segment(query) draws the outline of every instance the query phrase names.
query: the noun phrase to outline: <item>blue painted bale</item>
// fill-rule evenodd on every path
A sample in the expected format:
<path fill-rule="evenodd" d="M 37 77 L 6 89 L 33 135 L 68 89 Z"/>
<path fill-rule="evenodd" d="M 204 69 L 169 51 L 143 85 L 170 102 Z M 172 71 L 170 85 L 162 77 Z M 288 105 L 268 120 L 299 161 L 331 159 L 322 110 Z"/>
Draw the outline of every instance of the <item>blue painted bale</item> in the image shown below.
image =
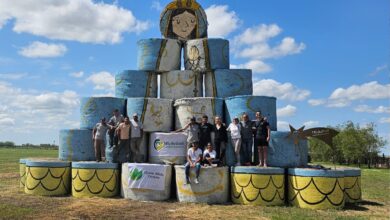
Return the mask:
<path fill-rule="evenodd" d="M 229 41 L 222 39 L 195 39 L 195 40 L 187 40 L 184 49 L 184 56 L 185 68 L 186 70 L 203 71 L 208 71 L 218 69 L 230 69 L 229 52 Z"/>
<path fill-rule="evenodd" d="M 81 98 L 80 109 L 80 127 L 83 129 L 92 129 L 96 124 L 100 122 L 101 118 L 104 117 L 108 120 L 112 117 L 112 113 L 114 109 L 118 109 L 122 115 L 125 115 L 125 104 L 126 100 L 121 98 L 107 97 L 85 97 Z"/>
<path fill-rule="evenodd" d="M 252 76 L 252 71 L 248 69 L 218 69 L 214 71 L 210 71 L 205 74 L 205 97 L 217 97 L 224 98 L 233 96 L 244 95 L 253 95 Z"/>
<path fill-rule="evenodd" d="M 119 98 L 142 97 L 146 97 L 157 98 L 157 74 L 152 72 L 130 70 L 126 70 L 115 75 L 115 96 Z"/>
<path fill-rule="evenodd" d="M 277 129 L 276 103 L 276 97 L 258 96 L 236 96 L 230 97 L 225 99 L 225 120 L 227 124 L 230 124 L 232 120 L 235 116 L 241 118 L 243 113 L 247 113 L 250 119 L 251 120 L 255 120 L 255 114 L 257 111 L 261 111 L 263 116 L 267 117 L 267 119 L 270 125 L 271 130 L 276 131 Z"/>
<path fill-rule="evenodd" d="M 165 71 L 180 70 L 181 66 L 181 42 L 177 40 L 171 39 L 158 39 L 154 38 L 152 39 L 143 39 L 137 42 L 138 48 L 138 53 L 137 66 L 139 70 L 152 71 Z"/>
<path fill-rule="evenodd" d="M 59 159 L 67 161 L 91 161 L 95 160 L 95 157 L 92 136 L 92 130 L 88 129 L 70 129 L 68 130 L 60 130 L 59 135 Z"/>

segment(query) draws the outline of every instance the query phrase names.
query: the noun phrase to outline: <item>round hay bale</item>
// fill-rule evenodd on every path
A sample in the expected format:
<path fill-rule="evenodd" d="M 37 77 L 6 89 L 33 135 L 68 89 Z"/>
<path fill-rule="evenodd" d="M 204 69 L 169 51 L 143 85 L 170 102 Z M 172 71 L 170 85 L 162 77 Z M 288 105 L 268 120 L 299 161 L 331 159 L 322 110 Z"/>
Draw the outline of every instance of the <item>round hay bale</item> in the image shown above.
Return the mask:
<path fill-rule="evenodd" d="M 108 163 L 86 162 L 72 162 L 72 196 L 81 198 L 86 197 L 114 197 L 118 194 L 119 190 L 119 173 L 118 164 L 114 163 Z"/>
<path fill-rule="evenodd" d="M 340 209 L 344 207 L 345 198 L 344 193 L 344 172 L 340 170 L 322 170 L 314 169 L 294 168 L 290 168 L 288 171 L 288 200 L 291 205 L 302 208 L 315 209 Z"/>
<path fill-rule="evenodd" d="M 19 185 L 21 189 L 24 189 L 26 180 L 26 163 L 28 159 L 20 159 L 19 162 L 19 170 L 20 178 Z"/>
<path fill-rule="evenodd" d="M 203 97 L 203 76 L 200 72 L 188 71 L 175 71 L 165 72 L 161 74 L 160 93 L 161 98 L 176 99 L 182 98 Z"/>
<path fill-rule="evenodd" d="M 283 168 L 274 168 L 270 167 L 266 168 L 260 167 L 245 167 L 240 166 L 236 167 L 231 167 L 231 185 L 232 183 L 231 191 L 232 201 L 237 204 L 245 204 L 267 206 L 280 206 L 285 204 L 285 172 Z"/>
<path fill-rule="evenodd" d="M 100 122 L 101 118 L 105 117 L 107 121 L 112 117 L 112 113 L 114 109 L 118 109 L 122 115 L 125 115 L 125 99 L 110 97 L 85 97 L 81 98 L 80 105 L 80 128 L 85 129 L 92 129 L 96 124 Z"/>
<path fill-rule="evenodd" d="M 229 41 L 224 39 L 216 39 L 204 38 L 202 39 L 198 39 L 190 40 L 186 41 L 184 49 L 184 56 L 185 68 L 186 70 L 201 71 L 208 71 L 218 69 L 230 69 L 229 52 Z"/>
<path fill-rule="evenodd" d="M 362 201 L 361 182 L 361 169 L 359 168 L 343 168 L 344 172 L 344 176 L 345 194 L 345 202 L 348 203 L 357 203 Z"/>
<path fill-rule="evenodd" d="M 248 95 L 250 96 L 238 96 L 230 97 L 225 99 L 226 112 L 226 116 L 225 120 L 227 124 L 230 124 L 232 120 L 235 116 L 241 117 L 243 113 L 247 113 L 250 119 L 251 120 L 255 120 L 255 114 L 257 111 L 261 111 L 263 116 L 267 117 L 271 130 L 276 131 L 277 129 L 276 103 L 276 97 L 260 96 L 254 96 Z"/>
<path fill-rule="evenodd" d="M 150 134 L 149 149 L 149 163 L 160 164 L 166 163 L 169 164 L 185 164 L 187 152 L 186 147 L 187 135 L 183 133 L 166 133 L 156 132 Z"/>
<path fill-rule="evenodd" d="M 129 70 L 125 70 L 115 75 L 115 96 L 119 98 L 142 97 L 146 97 L 157 98 L 157 74 L 152 72 L 141 71 Z"/>
<path fill-rule="evenodd" d="M 165 71 L 180 70 L 181 64 L 181 43 L 179 40 L 171 39 L 161 39 L 153 38 L 151 39 L 142 39 L 137 42 L 138 51 L 138 55 L 137 64 L 138 70 L 147 71 L 153 71 L 158 72 Z"/>
<path fill-rule="evenodd" d="M 44 196 L 63 196 L 69 194 L 70 190 L 70 162 L 58 161 L 32 160 L 26 160 L 26 179 L 24 192 L 28 194 Z"/>
<path fill-rule="evenodd" d="M 195 174 L 195 169 L 192 168 L 190 172 L 191 184 L 185 184 L 185 167 L 176 165 L 175 168 L 176 173 L 176 177 L 177 193 L 179 202 L 192 202 L 197 203 L 220 204 L 227 203 L 229 199 L 229 167 L 215 167 L 201 168 L 200 173 L 199 180 L 199 184 L 194 184 Z"/>
<path fill-rule="evenodd" d="M 222 117 L 223 115 L 223 99 L 217 98 L 182 98 L 184 99 L 179 99 L 174 102 L 175 112 L 175 129 L 179 129 L 183 127 L 189 123 L 190 118 L 195 117 L 200 124 L 203 115 L 208 115 L 209 123 L 214 124 L 214 117 L 218 115 Z"/>
<path fill-rule="evenodd" d="M 145 98 L 128 98 L 127 101 L 127 111 L 128 115 L 132 115 L 133 113 L 137 113 L 141 122 L 143 123 L 144 131 L 147 132 L 167 132 L 171 131 L 173 119 L 173 110 L 172 106 L 173 100 L 169 99 Z"/>
<path fill-rule="evenodd" d="M 168 165 L 154 164 L 143 164 L 135 163 L 137 164 L 122 163 L 121 188 L 121 195 L 123 198 L 135 200 L 146 201 L 161 201 L 168 200 L 170 197 L 171 190 L 172 170 L 172 166 Z"/>
<path fill-rule="evenodd" d="M 91 161 L 95 160 L 94 148 L 93 144 L 92 135 L 92 130 L 88 129 L 69 129 L 65 130 L 60 130 L 59 135 L 59 159 L 66 161 Z"/>
<path fill-rule="evenodd" d="M 246 69 L 216 69 L 218 70 L 206 72 L 205 77 L 205 97 L 214 97 L 225 98 L 233 96 L 246 95 L 253 95 L 252 70 Z"/>

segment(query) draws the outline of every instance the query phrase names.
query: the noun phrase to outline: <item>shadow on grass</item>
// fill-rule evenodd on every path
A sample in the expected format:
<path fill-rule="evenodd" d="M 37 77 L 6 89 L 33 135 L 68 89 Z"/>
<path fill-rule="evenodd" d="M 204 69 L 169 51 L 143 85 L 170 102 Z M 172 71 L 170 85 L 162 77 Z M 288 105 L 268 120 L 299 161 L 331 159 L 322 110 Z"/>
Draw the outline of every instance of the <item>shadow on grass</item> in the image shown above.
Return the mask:
<path fill-rule="evenodd" d="M 376 202 L 364 200 L 360 202 L 355 204 L 346 204 L 344 208 L 346 210 L 363 211 L 365 211 L 370 210 L 366 207 L 363 206 L 384 206 L 383 204 Z"/>

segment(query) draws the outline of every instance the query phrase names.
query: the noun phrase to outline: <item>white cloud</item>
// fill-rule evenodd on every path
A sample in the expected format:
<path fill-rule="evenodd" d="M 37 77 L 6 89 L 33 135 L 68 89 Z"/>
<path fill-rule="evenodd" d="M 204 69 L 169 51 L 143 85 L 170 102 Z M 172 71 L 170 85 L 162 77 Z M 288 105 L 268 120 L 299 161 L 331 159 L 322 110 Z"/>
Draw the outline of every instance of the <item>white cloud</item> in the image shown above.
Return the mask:
<path fill-rule="evenodd" d="M 94 73 L 87 78 L 86 81 L 91 83 L 94 84 L 94 89 L 97 90 L 101 90 L 114 91 L 115 84 L 115 80 L 114 76 L 110 73 L 105 71 L 101 71 L 103 72 Z"/>
<path fill-rule="evenodd" d="M 159 1 L 153 1 L 151 7 L 151 8 L 156 10 L 157 11 L 161 12 L 164 8 L 163 7 Z"/>
<path fill-rule="evenodd" d="M 260 60 L 250 60 L 250 61 L 244 64 L 234 65 L 232 63 L 231 68 L 240 69 L 250 69 L 254 72 L 252 73 L 267 73 L 271 71 L 272 71 L 272 67 Z"/>
<path fill-rule="evenodd" d="M 208 35 L 211 37 L 224 37 L 228 35 L 232 32 L 236 30 L 239 26 L 241 22 L 240 20 L 234 11 L 229 11 L 228 5 L 211 5 L 209 8 L 205 9 L 206 14 L 209 25 L 208 28 Z"/>
<path fill-rule="evenodd" d="M 9 80 L 18 80 L 23 78 L 29 75 L 26 73 L 7 73 L 5 74 L 0 74 L 0 79 Z"/>
<path fill-rule="evenodd" d="M 307 101 L 309 102 L 308 103 L 313 106 L 317 106 L 322 105 L 326 103 L 326 100 L 322 99 L 311 99 Z"/>
<path fill-rule="evenodd" d="M 382 72 L 389 72 L 388 65 L 386 64 L 384 65 L 383 65 L 376 67 L 374 71 L 373 71 L 368 75 L 372 76 L 375 76 L 381 73 Z"/>
<path fill-rule="evenodd" d="M 383 113 L 390 113 L 390 107 L 380 106 L 379 106 L 376 108 L 366 105 L 360 105 L 356 107 L 355 106 L 354 111 L 359 112 L 374 113 L 378 114 Z"/>
<path fill-rule="evenodd" d="M 289 123 L 285 121 L 278 120 L 277 123 L 278 132 L 279 131 L 287 131 L 291 130 L 289 128 Z"/>
<path fill-rule="evenodd" d="M 296 107 L 291 105 L 288 105 L 282 108 L 277 109 L 277 116 L 280 117 L 288 117 L 292 116 L 296 114 L 297 109 Z"/>
<path fill-rule="evenodd" d="M 67 51 L 67 47 L 65 45 L 61 44 L 48 44 L 41 42 L 35 41 L 28 46 L 21 49 L 18 53 L 23 56 L 31 58 L 35 58 L 46 57 L 46 58 L 63 56 Z"/>
<path fill-rule="evenodd" d="M 0 124 L 4 126 L 0 127 L 5 130 L 4 125 L 12 125 L 12 127 L 6 127 L 7 131 L 20 132 L 24 133 L 36 129 L 58 129 L 63 127 L 68 121 L 73 112 L 79 105 L 79 97 L 77 93 L 73 91 L 54 92 L 40 91 L 42 92 L 25 90 L 13 86 L 12 84 L 0 81 L 0 107 Z"/>
<path fill-rule="evenodd" d="M 301 101 L 307 99 L 310 95 L 310 91 L 298 88 L 292 84 L 290 83 L 281 83 L 271 79 L 265 79 L 258 81 L 253 84 L 254 95 L 259 95 L 274 96 L 278 98 L 278 99 L 292 101 Z"/>
<path fill-rule="evenodd" d="M 311 128 L 319 125 L 319 121 L 315 121 L 309 120 L 311 121 L 307 121 L 302 124 L 306 127 L 304 128 Z"/>
<path fill-rule="evenodd" d="M 383 84 L 385 85 L 380 84 L 376 81 L 372 81 L 372 82 L 365 83 L 361 85 L 353 85 L 345 89 L 343 88 L 337 88 L 337 89 L 333 91 L 329 98 L 331 100 L 343 100 L 352 101 L 356 100 L 377 99 L 389 99 L 390 97 L 390 84 Z"/>
<path fill-rule="evenodd" d="M 380 118 L 379 122 L 382 123 L 390 123 L 390 117 L 384 117 Z"/>
<path fill-rule="evenodd" d="M 84 73 L 83 71 L 78 71 L 80 72 L 73 72 L 69 74 L 70 76 L 75 78 L 79 78 L 83 77 Z"/>
<path fill-rule="evenodd" d="M 0 28 L 5 22 L 9 20 L 13 22 L 13 31 L 20 33 L 28 33 L 33 35 L 46 37 L 50 39 L 71 40 L 82 42 L 95 43 L 117 43 L 121 41 L 123 33 L 128 32 L 132 32 L 139 33 L 149 28 L 149 23 L 136 19 L 132 12 L 115 4 L 108 4 L 101 1 L 97 2 L 90 0 L 77 0 L 79 1 L 67 0 L 60 1 L 44 0 L 39 1 L 31 0 L 16 1 L 14 0 L 2 0 L 0 3 Z"/>

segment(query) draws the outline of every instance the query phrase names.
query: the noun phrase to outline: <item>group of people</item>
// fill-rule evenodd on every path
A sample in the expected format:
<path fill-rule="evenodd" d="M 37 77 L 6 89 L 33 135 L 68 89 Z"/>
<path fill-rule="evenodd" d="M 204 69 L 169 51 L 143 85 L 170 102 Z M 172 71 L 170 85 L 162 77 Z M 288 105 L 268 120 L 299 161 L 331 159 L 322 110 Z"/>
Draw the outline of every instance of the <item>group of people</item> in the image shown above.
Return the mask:
<path fill-rule="evenodd" d="M 120 153 L 125 155 L 125 161 L 119 161 L 122 162 L 140 162 L 139 154 L 140 156 L 140 146 L 142 141 L 143 133 L 143 124 L 139 121 L 137 112 L 133 114 L 133 117 L 130 121 L 129 117 L 124 117 L 117 108 L 113 111 L 113 115 L 107 123 L 106 118 L 102 118 L 100 122 L 95 125 L 92 132 L 92 137 L 94 145 L 96 161 L 98 162 L 106 160 L 105 156 L 106 144 L 105 140 L 106 134 L 109 138 L 109 144 L 113 151 L 114 160 L 116 161 Z"/>
<path fill-rule="evenodd" d="M 251 121 L 247 113 L 245 113 L 241 116 L 242 120 L 240 122 L 238 117 L 234 117 L 232 122 L 227 128 L 222 121 L 220 116 L 215 117 L 214 125 L 210 124 L 206 115 L 202 116 L 201 123 L 197 123 L 195 117 L 192 117 L 187 125 L 182 128 L 175 131 L 176 132 L 187 132 L 187 161 L 185 165 L 186 180 L 186 184 L 191 183 L 190 176 L 190 168 L 195 168 L 196 174 L 195 183 L 199 183 L 199 176 L 201 165 L 210 166 L 214 164 L 219 165 L 224 165 L 225 163 L 226 146 L 228 141 L 228 132 L 230 133 L 231 141 L 233 146 L 236 159 L 236 166 L 240 166 L 242 161 L 244 166 L 245 165 L 249 166 L 253 164 L 252 159 L 252 145 L 254 145 L 260 160 L 257 165 L 267 167 L 267 148 L 270 138 L 270 126 L 266 118 L 264 118 L 259 110 L 256 114 L 256 119 Z M 214 143 L 215 149 L 214 151 L 210 136 L 214 133 Z M 242 150 L 243 158 L 239 157 Z"/>

